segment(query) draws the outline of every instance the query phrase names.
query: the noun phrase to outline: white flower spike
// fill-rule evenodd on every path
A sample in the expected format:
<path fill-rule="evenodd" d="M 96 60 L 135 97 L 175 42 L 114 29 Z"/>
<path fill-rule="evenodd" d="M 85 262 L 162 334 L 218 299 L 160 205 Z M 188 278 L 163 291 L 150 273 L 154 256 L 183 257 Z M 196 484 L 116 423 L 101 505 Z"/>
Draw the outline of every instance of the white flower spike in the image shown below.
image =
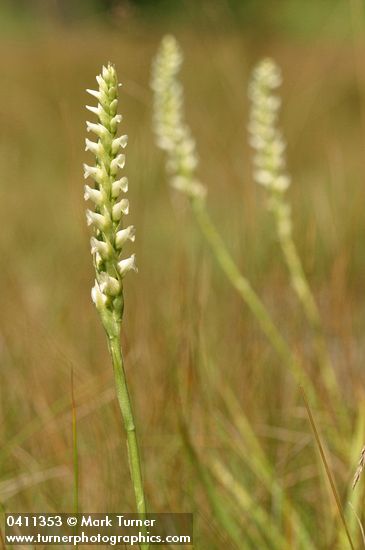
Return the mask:
<path fill-rule="evenodd" d="M 92 205 L 86 212 L 87 222 L 93 229 L 93 236 L 91 240 L 91 251 L 93 256 L 96 275 L 95 285 L 92 290 L 92 298 L 100 314 L 105 328 L 109 334 L 115 333 L 122 319 L 123 311 L 123 278 L 129 270 L 137 271 L 134 254 L 125 260 L 121 258 L 122 249 L 127 242 L 135 239 L 135 226 L 123 227 L 123 221 L 129 210 L 129 202 L 127 198 L 122 198 L 121 194 L 128 191 L 128 179 L 119 175 L 125 164 L 125 155 L 120 151 L 127 146 L 127 135 L 117 136 L 118 125 L 123 118 L 117 112 L 118 99 L 117 95 L 118 85 L 115 67 L 109 64 L 96 79 L 100 90 L 87 90 L 88 93 L 98 101 L 97 106 L 85 107 L 98 118 L 97 122 L 87 122 L 87 131 L 95 134 L 97 141 L 86 139 L 86 150 L 95 155 L 95 165 L 91 166 L 84 164 L 84 177 L 93 180 L 94 184 L 85 186 L 84 196 L 86 200 L 90 200 Z"/>
<path fill-rule="evenodd" d="M 275 94 L 275 90 L 280 86 L 282 80 L 280 70 L 273 60 L 264 58 L 253 71 L 249 91 L 249 97 L 251 101 L 251 114 L 248 128 L 250 133 L 250 143 L 256 152 L 254 159 L 254 180 L 267 189 L 269 196 L 268 206 L 274 214 L 277 221 L 279 236 L 287 236 L 291 234 L 291 211 L 290 206 L 286 201 L 284 195 L 290 184 L 290 179 L 286 172 L 285 165 L 285 152 L 286 144 L 278 127 L 278 117 L 281 101 Z"/>
<path fill-rule="evenodd" d="M 153 64 L 152 70 L 151 87 L 154 93 L 154 127 L 157 143 L 160 148 L 166 151 L 167 155 L 166 167 L 171 177 L 171 185 L 192 199 L 204 199 L 206 194 L 206 188 L 196 179 L 195 172 L 198 162 L 195 143 L 189 128 L 184 121 L 183 108 L 183 91 L 182 86 L 177 77 L 183 58 L 179 45 L 173 36 L 168 35 L 164 37 Z"/>

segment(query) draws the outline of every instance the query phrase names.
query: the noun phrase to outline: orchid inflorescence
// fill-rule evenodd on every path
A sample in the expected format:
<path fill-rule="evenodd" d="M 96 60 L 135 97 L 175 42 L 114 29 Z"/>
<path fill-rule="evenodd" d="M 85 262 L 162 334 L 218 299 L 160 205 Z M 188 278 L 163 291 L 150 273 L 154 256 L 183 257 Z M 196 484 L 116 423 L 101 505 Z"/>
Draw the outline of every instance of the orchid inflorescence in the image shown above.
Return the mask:
<path fill-rule="evenodd" d="M 254 70 L 249 88 L 249 96 L 252 103 L 249 127 L 251 145 L 256 151 L 254 158 L 254 178 L 256 182 L 266 188 L 269 193 L 269 206 L 276 216 L 278 223 L 278 231 L 284 235 L 291 235 L 291 215 L 290 206 L 284 199 L 284 194 L 290 184 L 290 178 L 286 172 L 285 159 L 286 144 L 281 132 L 278 128 L 278 118 L 281 101 L 274 91 L 280 86 L 282 80 L 280 69 L 273 60 L 266 58 L 259 63 Z"/>
<path fill-rule="evenodd" d="M 154 92 L 154 129 L 158 146 L 167 153 L 167 159 L 166 166 L 172 187 L 182 192 L 192 199 L 203 199 L 206 194 L 206 189 L 197 179 L 195 173 L 198 163 L 195 141 L 188 126 L 184 121 L 183 104 L 183 87 L 176 77 L 183 61 L 183 54 L 175 38 L 168 34 L 163 39 L 153 64 L 152 70 L 151 87 Z"/>
<path fill-rule="evenodd" d="M 96 278 L 92 293 L 92 298 L 100 314 L 107 332 L 120 323 L 123 315 L 123 278 L 129 270 L 136 270 L 135 255 L 122 260 L 121 255 L 126 241 L 135 239 L 135 228 L 131 225 L 123 228 L 123 218 L 129 213 L 129 200 L 123 196 L 128 190 L 128 181 L 126 177 L 119 177 L 119 171 L 125 166 L 125 156 L 121 151 L 127 145 L 127 135 L 117 136 L 118 126 L 122 119 L 121 115 L 117 114 L 118 98 L 118 84 L 116 71 L 113 65 L 108 64 L 96 78 L 99 87 L 98 91 L 88 89 L 87 92 L 98 100 L 98 107 L 86 106 L 87 109 L 98 117 L 98 123 L 87 122 L 87 131 L 96 134 L 97 142 L 86 139 L 86 149 L 95 155 L 96 161 L 94 166 L 84 165 L 84 179 L 91 178 L 94 182 L 94 186 L 85 185 L 84 198 L 92 202 L 93 207 L 87 210 L 87 222 L 93 229 L 93 235 L 91 239 L 91 250 L 94 260 Z"/>

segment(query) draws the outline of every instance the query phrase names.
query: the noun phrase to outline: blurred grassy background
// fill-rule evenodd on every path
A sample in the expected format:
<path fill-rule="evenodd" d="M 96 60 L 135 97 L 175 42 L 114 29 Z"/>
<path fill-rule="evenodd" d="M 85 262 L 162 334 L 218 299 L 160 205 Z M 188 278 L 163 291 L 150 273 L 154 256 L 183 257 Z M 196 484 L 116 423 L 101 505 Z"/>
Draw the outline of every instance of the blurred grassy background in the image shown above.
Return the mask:
<path fill-rule="evenodd" d="M 186 53 L 182 76 L 185 86 L 187 117 L 197 141 L 201 160 L 199 177 L 209 186 L 209 209 L 235 258 L 260 294 L 282 331 L 315 378 L 310 335 L 291 289 L 263 194 L 252 182 L 246 131 L 248 117 L 247 84 L 252 65 L 263 55 L 272 55 L 281 66 L 284 74 L 282 123 L 288 142 L 288 164 L 294 180 L 290 191 L 297 244 L 323 316 L 331 355 L 341 383 L 343 401 L 333 404 L 337 415 L 350 410 L 353 425 L 343 449 L 356 437 L 354 455 L 360 454 L 364 429 L 356 424 L 363 416 L 365 304 L 365 225 L 364 206 L 365 74 L 362 0 L 323 0 L 160 2 L 2 0 L 0 8 L 0 155 L 1 283 L 0 340 L 1 375 L 0 390 L 0 502 L 10 511 L 67 511 L 72 507 L 72 452 L 70 374 L 73 367 L 78 415 L 81 508 L 86 511 L 125 511 L 134 509 L 126 453 L 104 334 L 90 297 L 93 274 L 84 209 L 82 163 L 87 160 L 84 146 L 87 93 L 103 63 L 114 61 L 122 83 L 120 109 L 124 116 L 122 128 L 129 136 L 126 171 L 130 182 L 131 221 L 137 227 L 138 276 L 129 276 L 125 285 L 126 308 L 123 334 L 128 375 L 133 395 L 144 461 L 146 490 L 151 511 L 195 511 L 199 527 L 196 548 L 257 548 L 247 534 L 239 547 L 221 528 L 185 448 L 179 426 L 183 416 L 199 454 L 209 460 L 218 455 L 238 481 L 247 482 L 256 503 L 268 510 L 270 519 L 281 527 L 278 501 L 244 465 L 251 448 L 237 425 L 242 413 L 247 416 L 281 486 L 292 501 L 297 503 L 317 548 L 344 548 L 334 535 L 335 511 L 318 467 L 313 441 L 295 384 L 260 333 L 253 319 L 217 268 L 196 229 L 185 202 L 167 189 L 162 156 L 154 145 L 151 124 L 150 63 L 163 33 L 174 32 Z M 333 470 L 344 495 L 353 474 L 354 463 L 330 450 Z M 229 496 L 222 480 L 213 482 L 222 503 L 229 505 Z M 233 512 L 245 526 L 251 515 L 236 505 Z M 288 542 L 294 528 L 284 523 Z M 334 427 L 322 425 L 324 439 Z"/>

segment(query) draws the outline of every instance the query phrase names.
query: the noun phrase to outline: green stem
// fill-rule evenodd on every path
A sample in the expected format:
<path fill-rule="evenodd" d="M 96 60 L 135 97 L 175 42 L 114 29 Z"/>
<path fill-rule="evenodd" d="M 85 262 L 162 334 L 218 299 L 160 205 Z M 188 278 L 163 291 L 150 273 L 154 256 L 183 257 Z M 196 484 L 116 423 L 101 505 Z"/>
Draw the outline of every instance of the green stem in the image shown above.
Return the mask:
<path fill-rule="evenodd" d="M 71 397 L 72 419 L 72 429 L 73 451 L 73 513 L 78 515 L 79 509 L 79 470 L 78 449 L 77 426 L 77 421 L 76 404 L 74 392 L 74 375 L 73 368 L 71 368 Z M 76 525 L 73 530 L 74 531 L 74 535 L 78 535 L 78 529 Z M 78 544 L 76 544 L 76 548 L 79 548 Z"/>
<path fill-rule="evenodd" d="M 242 275 L 227 249 L 223 240 L 217 231 L 209 215 L 204 201 L 196 199 L 192 201 L 192 206 L 198 223 L 204 235 L 210 246 L 217 261 L 231 283 L 238 292 L 256 318 L 262 330 L 277 353 L 290 370 L 299 384 L 304 384 L 312 399 L 315 399 L 315 390 L 310 380 L 295 358 L 290 348 L 279 332 L 271 318 L 266 308 L 259 298 L 248 280 Z"/>
<path fill-rule="evenodd" d="M 350 420 L 348 415 L 343 415 L 339 420 L 336 408 L 335 403 L 342 399 L 341 392 L 328 349 L 324 333 L 319 310 L 306 277 L 301 260 L 294 242 L 292 234 L 290 220 L 288 230 L 287 210 L 287 206 L 280 193 L 272 197 L 272 209 L 276 224 L 278 236 L 283 254 L 289 273 L 291 284 L 301 304 L 306 317 L 313 333 L 314 343 L 320 375 L 323 380 L 325 390 L 329 399 L 332 416 L 336 418 L 336 421 L 345 434 L 350 428 Z"/>
<path fill-rule="evenodd" d="M 73 513 L 77 514 L 79 511 L 79 472 L 78 449 L 77 422 L 76 404 L 75 400 L 74 391 L 74 378 L 73 369 L 71 369 L 71 389 L 72 423 L 72 429 L 73 451 L 73 472 L 74 476 L 73 491 Z"/>
<path fill-rule="evenodd" d="M 333 368 L 325 340 L 320 316 L 317 305 L 311 291 L 300 259 L 291 234 L 280 231 L 280 219 L 274 210 L 277 225 L 280 243 L 289 272 L 292 286 L 303 308 L 305 314 L 314 334 L 315 344 L 317 353 L 318 361 L 328 395 L 333 398 L 340 398 L 339 386 Z"/>
<path fill-rule="evenodd" d="M 130 397 L 127 384 L 121 347 L 120 336 L 113 336 L 109 338 L 109 347 L 112 358 L 117 397 L 123 420 L 127 436 L 127 443 L 130 472 L 134 490 L 137 512 L 146 518 L 146 504 L 143 486 L 140 455 L 137 439 L 136 430 Z M 148 550 L 150 544 L 141 544 L 140 548 L 144 550 Z"/>

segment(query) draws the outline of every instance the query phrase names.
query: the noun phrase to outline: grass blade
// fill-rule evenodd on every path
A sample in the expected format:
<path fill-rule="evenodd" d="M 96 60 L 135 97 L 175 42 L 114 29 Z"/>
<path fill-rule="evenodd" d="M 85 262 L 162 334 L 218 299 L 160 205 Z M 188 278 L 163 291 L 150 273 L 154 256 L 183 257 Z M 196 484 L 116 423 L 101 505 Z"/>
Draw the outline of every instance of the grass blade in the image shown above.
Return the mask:
<path fill-rule="evenodd" d="M 333 476 L 328 463 L 314 419 L 311 411 L 309 405 L 305 392 L 302 386 L 300 386 L 300 389 L 308 416 L 318 449 L 321 457 L 330 486 L 335 500 L 339 515 L 345 531 L 351 549 L 355 550 L 345 517 L 343 509 Z"/>
<path fill-rule="evenodd" d="M 71 369 L 71 396 L 72 418 L 72 428 L 73 450 L 73 511 L 76 515 L 79 510 L 79 469 L 78 450 L 77 427 L 77 422 L 76 405 L 74 391 L 74 372 L 72 367 Z"/>

